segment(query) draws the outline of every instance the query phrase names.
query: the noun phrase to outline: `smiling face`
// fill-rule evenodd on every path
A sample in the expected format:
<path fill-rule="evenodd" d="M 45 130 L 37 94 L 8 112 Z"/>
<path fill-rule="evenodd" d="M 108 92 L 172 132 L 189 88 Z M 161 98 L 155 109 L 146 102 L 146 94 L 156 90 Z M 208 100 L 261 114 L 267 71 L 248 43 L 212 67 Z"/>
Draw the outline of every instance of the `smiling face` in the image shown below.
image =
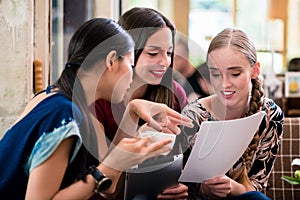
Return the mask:
<path fill-rule="evenodd" d="M 211 83 L 217 95 L 220 102 L 228 109 L 233 108 L 240 107 L 244 107 L 248 105 L 249 96 L 251 92 L 251 79 L 256 78 L 259 74 L 259 64 L 257 63 L 253 66 L 251 66 L 247 58 L 241 52 L 229 47 L 224 47 L 222 48 L 216 49 L 209 53 L 208 58 L 208 64 L 210 72 L 210 77 Z"/>
<path fill-rule="evenodd" d="M 167 69 L 171 63 L 171 58 L 173 46 L 172 41 L 172 31 L 168 28 L 162 28 L 149 37 L 143 50 L 137 61 L 135 68 L 135 73 L 136 77 L 142 81 L 147 84 L 155 85 L 159 85 Z"/>

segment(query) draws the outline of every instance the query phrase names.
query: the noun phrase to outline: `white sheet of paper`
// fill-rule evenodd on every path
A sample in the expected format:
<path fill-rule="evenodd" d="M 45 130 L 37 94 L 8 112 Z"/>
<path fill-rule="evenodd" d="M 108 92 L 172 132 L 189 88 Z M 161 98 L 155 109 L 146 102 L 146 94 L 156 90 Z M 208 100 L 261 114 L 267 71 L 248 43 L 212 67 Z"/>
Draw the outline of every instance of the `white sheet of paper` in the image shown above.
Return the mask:
<path fill-rule="evenodd" d="M 226 173 L 242 155 L 254 136 L 265 114 L 263 111 L 250 116 L 234 120 L 218 121 L 210 121 L 202 122 L 193 149 L 179 179 L 180 182 L 195 182 L 200 183 L 210 178 L 225 175 Z"/>

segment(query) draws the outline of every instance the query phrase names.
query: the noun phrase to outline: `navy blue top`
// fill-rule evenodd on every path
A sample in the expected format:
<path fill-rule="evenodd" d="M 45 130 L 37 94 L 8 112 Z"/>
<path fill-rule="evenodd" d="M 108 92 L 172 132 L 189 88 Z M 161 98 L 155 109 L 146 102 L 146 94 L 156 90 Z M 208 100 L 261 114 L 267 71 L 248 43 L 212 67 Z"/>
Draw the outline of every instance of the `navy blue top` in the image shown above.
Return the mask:
<path fill-rule="evenodd" d="M 76 105 L 73 104 L 67 97 L 60 93 L 58 93 L 48 97 L 42 101 L 30 111 L 27 115 L 8 130 L 0 141 L 0 200 L 4 197 L 11 199 L 24 199 L 30 171 L 39 165 L 52 155 L 56 148 L 62 141 L 64 139 L 71 136 L 76 136 L 77 140 L 72 155 L 70 155 L 70 162 L 74 159 L 82 143 L 82 140 L 80 135 L 78 126 L 82 118 L 81 113 Z"/>

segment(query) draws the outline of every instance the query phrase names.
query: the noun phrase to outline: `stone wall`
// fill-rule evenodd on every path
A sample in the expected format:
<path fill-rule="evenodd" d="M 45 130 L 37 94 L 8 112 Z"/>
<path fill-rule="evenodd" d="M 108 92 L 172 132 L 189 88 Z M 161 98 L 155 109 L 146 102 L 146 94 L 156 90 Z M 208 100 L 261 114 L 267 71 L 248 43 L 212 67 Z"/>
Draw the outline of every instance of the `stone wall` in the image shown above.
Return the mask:
<path fill-rule="evenodd" d="M 22 112 L 28 100 L 32 94 L 32 76 L 33 44 L 33 14 L 32 10 L 33 6 L 33 1 L 29 0 L 25 1 L 0 0 L 0 139 L 3 134 L 14 122 Z"/>

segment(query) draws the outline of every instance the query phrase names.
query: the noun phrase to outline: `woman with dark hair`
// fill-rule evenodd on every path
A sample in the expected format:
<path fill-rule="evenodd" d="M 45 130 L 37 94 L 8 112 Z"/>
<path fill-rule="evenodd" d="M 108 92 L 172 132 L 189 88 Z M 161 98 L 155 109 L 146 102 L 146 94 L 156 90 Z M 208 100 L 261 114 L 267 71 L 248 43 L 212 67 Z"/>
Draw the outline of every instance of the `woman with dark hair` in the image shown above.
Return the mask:
<path fill-rule="evenodd" d="M 133 83 L 132 84 L 129 91 L 128 99 L 132 99 L 141 98 L 150 100 L 156 102 L 161 102 L 176 110 L 180 111 L 187 103 L 185 92 L 179 84 L 173 80 L 173 69 L 175 33 L 176 31 L 174 26 L 166 17 L 156 10 L 149 8 L 141 8 L 137 7 L 129 10 L 122 15 L 119 20 L 119 24 L 126 30 L 129 32 L 135 42 L 135 57 Z"/>
<path fill-rule="evenodd" d="M 133 68 L 133 81 L 125 96 L 124 101 L 118 104 L 114 104 L 108 101 L 101 99 L 97 100 L 94 105 L 89 106 L 91 110 L 95 109 L 95 115 L 104 128 L 107 138 L 111 141 L 118 141 L 119 138 L 128 137 L 125 135 L 116 134 L 118 128 L 125 108 L 127 104 L 136 99 L 143 99 L 155 102 L 163 103 L 176 111 L 181 112 L 181 110 L 187 103 L 187 97 L 181 85 L 173 80 L 173 68 L 174 48 L 175 26 L 163 15 L 154 9 L 148 8 L 135 7 L 125 12 L 119 19 L 119 23 L 132 37 L 135 43 L 135 51 L 134 49 L 135 60 Z M 187 187 L 181 184 L 175 187 L 167 189 L 157 198 L 173 199 L 182 198 L 187 197 Z M 180 129 L 174 126 L 164 127 L 161 131 L 166 133 L 177 134 L 176 138 L 177 142 L 174 147 L 172 153 L 179 153 L 180 136 Z M 140 121 L 141 127 L 145 122 Z M 122 199 L 122 193 L 119 198 Z"/>
<path fill-rule="evenodd" d="M 196 136 L 195 134 L 199 129 L 203 121 L 212 121 L 237 119 L 252 115 L 264 110 L 266 114 L 248 147 L 245 150 L 241 157 L 224 176 L 214 177 L 196 185 L 195 190 L 202 199 L 245 199 L 250 200 L 269 199 L 260 192 L 266 186 L 280 147 L 283 129 L 283 119 L 284 115 L 281 109 L 272 100 L 265 97 L 262 87 L 262 82 L 260 76 L 260 64 L 257 59 L 255 46 L 243 31 L 236 29 L 227 28 L 222 31 L 212 40 L 208 49 L 207 60 L 210 76 L 211 86 L 214 88 L 215 94 L 205 98 L 197 99 L 184 108 L 182 113 L 193 120 L 195 125 L 193 129 L 185 128 L 183 131 L 192 149 Z M 239 134 L 243 137 L 243 133 Z"/>
<path fill-rule="evenodd" d="M 79 28 L 73 36 L 69 45 L 68 62 L 58 80 L 54 85 L 48 86 L 46 90 L 35 95 L 31 100 L 18 120 L 5 134 L 0 143 L 0 178 L 0 198 L 19 199 L 87 199 L 96 192 L 104 196 L 109 197 L 114 195 L 116 186 L 122 171 L 138 164 L 148 158 L 169 150 L 165 146 L 170 140 L 161 141 L 148 145 L 150 139 L 128 138 L 123 139 L 115 146 L 108 149 L 101 148 L 105 142 L 100 140 L 99 135 L 104 134 L 94 122 L 93 116 L 89 114 L 88 106 L 98 98 L 102 98 L 116 103 L 122 101 L 132 79 L 132 65 L 134 61 L 133 51 L 134 43 L 130 35 L 114 21 L 110 19 L 97 18 L 88 21 Z M 191 122 L 165 105 L 143 100 L 131 101 L 126 108 L 124 118 L 127 131 L 136 132 L 137 122 L 140 117 L 153 127 L 159 130 L 163 127 L 158 122 L 171 118 L 172 126 Z"/>

